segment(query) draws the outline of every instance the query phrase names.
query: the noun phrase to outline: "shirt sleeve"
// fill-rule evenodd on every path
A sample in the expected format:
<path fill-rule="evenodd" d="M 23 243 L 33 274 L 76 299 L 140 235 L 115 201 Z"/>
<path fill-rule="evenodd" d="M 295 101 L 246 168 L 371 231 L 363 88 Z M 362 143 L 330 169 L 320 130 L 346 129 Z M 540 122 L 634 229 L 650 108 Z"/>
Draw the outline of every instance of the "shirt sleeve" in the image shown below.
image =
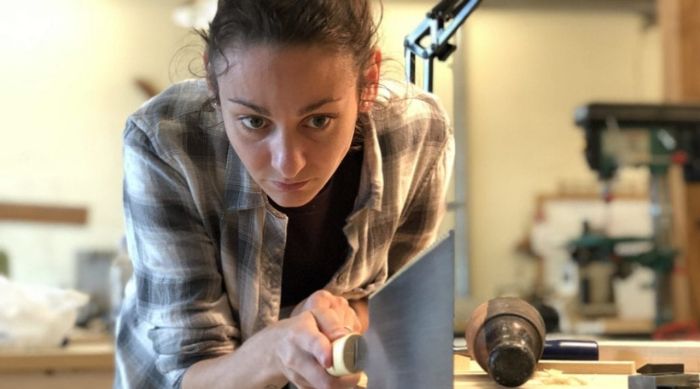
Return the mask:
<path fill-rule="evenodd" d="M 157 369 L 173 387 L 178 387 L 186 369 L 195 362 L 232 352 L 240 337 L 224 287 L 218 264 L 219 254 L 211 233 L 205 226 L 202 208 L 193 198 L 191 187 L 193 178 L 183 171 L 183 165 L 176 163 L 171 155 L 166 154 L 131 119 L 127 124 L 124 137 L 124 209 L 129 252 L 134 265 L 135 302 L 138 320 L 146 325 L 156 359 Z"/>
<path fill-rule="evenodd" d="M 400 218 L 399 225 L 393 237 L 389 252 L 389 277 L 393 274 L 419 253 L 433 243 L 446 209 L 445 199 L 452 171 L 454 158 L 454 139 L 451 126 L 445 120 L 430 120 L 432 124 L 438 123 L 442 127 L 437 129 L 445 134 L 444 141 L 432 159 L 432 166 L 423 177 L 417 177 L 414 194 L 409 199 Z"/>

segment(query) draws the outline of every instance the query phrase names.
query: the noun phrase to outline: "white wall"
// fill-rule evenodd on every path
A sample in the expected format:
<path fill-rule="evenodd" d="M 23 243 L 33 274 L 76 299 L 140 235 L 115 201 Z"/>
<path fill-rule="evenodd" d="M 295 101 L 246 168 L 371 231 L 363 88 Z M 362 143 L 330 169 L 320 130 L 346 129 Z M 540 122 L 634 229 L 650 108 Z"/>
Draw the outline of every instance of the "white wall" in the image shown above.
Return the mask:
<path fill-rule="evenodd" d="M 135 77 L 145 77 L 161 87 L 168 84 L 172 57 L 188 33 L 171 22 L 171 12 L 176 3 L 171 1 L 105 0 L 24 0 L 3 3 L 0 13 L 0 73 L 3 77 L 0 101 L 1 120 L 0 137 L 0 201 L 28 202 L 86 206 L 89 210 L 88 226 L 81 227 L 51 226 L 37 224 L 0 222 L 0 247 L 10 254 L 12 276 L 19 280 L 67 286 L 73 283 L 73 261 L 77 250 L 96 248 L 115 248 L 123 228 L 121 205 L 121 133 L 127 116 L 145 100 L 145 96 L 133 83 Z"/>

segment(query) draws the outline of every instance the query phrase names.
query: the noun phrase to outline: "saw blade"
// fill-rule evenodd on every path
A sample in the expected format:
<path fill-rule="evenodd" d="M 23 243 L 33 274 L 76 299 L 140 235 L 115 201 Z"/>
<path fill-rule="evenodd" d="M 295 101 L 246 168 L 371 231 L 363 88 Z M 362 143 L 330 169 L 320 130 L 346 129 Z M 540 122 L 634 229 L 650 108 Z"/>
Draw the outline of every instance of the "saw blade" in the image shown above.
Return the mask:
<path fill-rule="evenodd" d="M 453 387 L 453 366 L 454 270 L 454 235 L 452 231 L 448 236 L 422 253 L 398 272 L 378 291 L 369 298 L 369 310 L 370 324 L 362 343 L 358 363 L 364 370 L 367 376 L 368 389 L 400 389 L 423 388 L 440 389 Z"/>

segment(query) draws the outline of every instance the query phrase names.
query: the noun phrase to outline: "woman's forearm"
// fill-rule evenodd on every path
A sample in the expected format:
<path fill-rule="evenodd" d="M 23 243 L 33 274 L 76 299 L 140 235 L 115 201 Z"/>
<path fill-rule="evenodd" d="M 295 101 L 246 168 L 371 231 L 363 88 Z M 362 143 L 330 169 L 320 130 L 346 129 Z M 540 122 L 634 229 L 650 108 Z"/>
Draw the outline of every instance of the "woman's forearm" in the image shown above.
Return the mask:
<path fill-rule="evenodd" d="M 283 387 L 287 382 L 286 378 L 276 370 L 273 361 L 273 353 L 268 344 L 268 338 L 264 331 L 247 340 L 242 346 L 232 353 L 218 357 L 198 362 L 191 366 L 186 372 L 182 381 L 182 389 L 204 388 L 209 389 L 236 387 L 242 389 L 253 388 L 277 389 Z"/>
<path fill-rule="evenodd" d="M 182 383 L 183 388 L 203 388 L 208 389 L 237 387 L 235 388 L 275 389 L 283 386 L 289 381 L 300 387 L 349 387 L 356 384 L 359 376 L 355 375 L 336 377 L 329 374 L 326 370 L 332 363 L 332 341 L 345 334 L 344 325 L 366 326 L 367 309 L 365 301 L 351 302 L 355 306 L 352 310 L 347 300 L 339 300 L 325 292 L 311 298 L 308 302 L 312 307 L 267 327 L 248 339 L 233 353 L 194 364 L 185 373 Z M 356 318 L 356 308 L 359 314 Z M 344 333 L 338 334 L 338 329 Z"/>

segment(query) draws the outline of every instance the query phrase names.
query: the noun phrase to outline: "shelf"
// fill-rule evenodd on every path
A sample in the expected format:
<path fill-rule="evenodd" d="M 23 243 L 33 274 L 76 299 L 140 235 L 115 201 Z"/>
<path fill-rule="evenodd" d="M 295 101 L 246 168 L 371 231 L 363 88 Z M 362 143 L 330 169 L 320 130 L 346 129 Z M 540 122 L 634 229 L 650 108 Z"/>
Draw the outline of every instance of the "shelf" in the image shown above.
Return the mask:
<path fill-rule="evenodd" d="M 10 203 L 0 202 L 0 221 L 19 221 L 45 223 L 68 224 L 83 225 L 87 223 L 87 209 L 83 207 L 71 207 L 42 204 Z"/>

